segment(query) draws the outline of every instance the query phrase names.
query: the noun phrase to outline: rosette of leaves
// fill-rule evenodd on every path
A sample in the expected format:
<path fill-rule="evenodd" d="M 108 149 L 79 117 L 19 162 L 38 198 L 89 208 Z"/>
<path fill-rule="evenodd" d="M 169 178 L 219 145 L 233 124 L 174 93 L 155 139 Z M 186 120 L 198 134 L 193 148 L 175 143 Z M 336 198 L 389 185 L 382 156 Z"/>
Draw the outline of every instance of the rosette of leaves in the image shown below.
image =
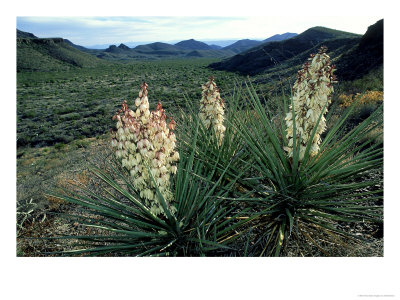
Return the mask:
<path fill-rule="evenodd" d="M 73 220 L 83 226 L 99 230 L 105 234 L 97 235 L 66 236 L 53 238 L 76 241 L 73 250 L 50 253 L 54 255 L 102 255 L 135 256 L 181 256 L 230 255 L 240 250 L 231 246 L 232 242 L 239 236 L 234 231 L 245 223 L 240 218 L 246 211 L 237 211 L 227 204 L 225 199 L 237 180 L 222 184 L 223 171 L 218 180 L 214 180 L 217 169 L 210 170 L 202 161 L 195 159 L 197 133 L 192 140 L 193 148 L 192 153 L 182 153 L 177 168 L 176 177 L 173 183 L 173 194 L 176 205 L 176 212 L 172 211 L 164 197 L 156 186 L 157 194 L 166 215 L 158 215 L 154 214 L 132 184 L 132 177 L 122 168 L 118 168 L 118 163 L 114 166 L 110 165 L 111 172 L 107 172 L 98 168 L 90 168 L 94 176 L 99 179 L 101 189 L 93 190 L 83 186 L 73 191 L 68 191 L 64 194 L 50 194 L 52 196 L 77 205 L 84 214 L 60 214 L 60 216 Z"/>
<path fill-rule="evenodd" d="M 276 122 L 267 107 L 263 105 L 251 84 L 246 86 L 247 95 L 242 98 L 251 102 L 246 110 L 255 117 L 244 119 L 238 114 L 233 121 L 238 133 L 245 142 L 251 158 L 247 161 L 256 171 L 247 183 L 252 185 L 253 198 L 246 200 L 246 204 L 253 207 L 253 214 L 258 216 L 252 226 L 255 236 L 251 252 L 258 255 L 273 256 L 286 255 L 289 245 L 300 256 L 308 256 L 317 253 L 330 256 L 334 248 L 347 247 L 350 242 L 360 241 L 359 235 L 346 229 L 345 225 L 382 224 L 382 202 L 383 198 L 382 177 L 370 176 L 371 171 L 383 169 L 383 142 L 381 138 L 383 125 L 383 107 L 381 106 L 366 119 L 350 130 L 346 131 L 345 123 L 355 106 L 349 107 L 346 111 L 326 133 L 323 138 L 317 153 L 311 153 L 312 142 L 317 132 L 318 125 L 325 113 L 324 107 L 317 117 L 317 121 L 303 152 L 301 153 L 302 140 L 297 139 L 297 125 L 293 103 L 291 99 L 293 126 L 293 152 L 291 158 L 284 149 L 288 142 L 286 135 L 287 127 L 284 119 L 288 112 L 286 103 L 279 113 L 280 121 Z M 283 94 L 283 103 L 287 100 Z M 329 104 L 326 100 L 325 107 Z"/>

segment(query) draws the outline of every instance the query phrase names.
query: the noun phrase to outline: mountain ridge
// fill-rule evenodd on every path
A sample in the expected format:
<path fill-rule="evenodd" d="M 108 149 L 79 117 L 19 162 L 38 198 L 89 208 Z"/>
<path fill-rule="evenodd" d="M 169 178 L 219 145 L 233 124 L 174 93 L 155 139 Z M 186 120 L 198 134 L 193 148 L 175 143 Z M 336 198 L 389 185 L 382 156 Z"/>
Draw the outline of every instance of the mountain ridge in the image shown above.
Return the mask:
<path fill-rule="evenodd" d="M 276 34 L 264 40 L 263 42 L 281 41 L 284 40 L 294 37 L 298 35 L 299 34 L 295 33 L 285 32 L 287 33 L 280 34 Z"/>
<path fill-rule="evenodd" d="M 173 45 L 180 47 L 184 49 L 191 50 L 212 50 L 212 48 L 207 44 L 203 42 L 198 41 L 194 39 L 190 39 L 188 40 L 184 40 L 179 42 Z"/>
<path fill-rule="evenodd" d="M 343 81 L 350 80 L 359 79 L 365 74 L 383 65 L 384 47 L 383 45 L 384 41 L 384 20 L 380 19 L 374 24 L 369 26 L 366 32 L 362 37 L 357 47 L 342 56 L 336 64 L 337 66 L 337 72 L 336 72 L 338 79 Z"/>
<path fill-rule="evenodd" d="M 308 29 L 302 33 L 291 38 L 281 41 L 276 41 L 266 42 L 219 62 L 208 65 L 212 69 L 236 72 L 247 75 L 255 75 L 261 73 L 298 55 L 314 48 L 325 41 L 336 39 L 342 39 L 346 38 L 351 39 L 358 39 L 362 36 L 355 34 L 323 27 L 317 26 Z"/>
<path fill-rule="evenodd" d="M 224 50 L 230 50 L 234 52 L 235 54 L 239 53 L 263 43 L 262 41 L 253 40 L 249 39 L 241 39 L 243 40 L 238 40 L 238 41 L 230 45 L 223 48 L 221 49 Z"/>
<path fill-rule="evenodd" d="M 61 38 L 17 38 L 17 72 L 24 71 L 41 71 L 64 70 L 79 67 L 92 67 L 105 64 L 105 62 L 89 54 L 79 50 L 70 45 L 67 41 Z"/>
<path fill-rule="evenodd" d="M 17 29 L 17 38 L 38 38 L 38 37 L 31 33 L 27 32 Z"/>

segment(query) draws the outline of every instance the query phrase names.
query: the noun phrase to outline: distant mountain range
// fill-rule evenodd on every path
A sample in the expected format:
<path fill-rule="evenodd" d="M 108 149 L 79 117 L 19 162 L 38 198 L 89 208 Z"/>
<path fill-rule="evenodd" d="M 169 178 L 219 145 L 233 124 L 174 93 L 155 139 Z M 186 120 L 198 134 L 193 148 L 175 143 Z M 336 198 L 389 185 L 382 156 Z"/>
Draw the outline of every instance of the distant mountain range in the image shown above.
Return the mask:
<path fill-rule="evenodd" d="M 90 67 L 109 63 L 109 61 L 177 59 L 208 57 L 218 58 L 222 60 L 208 66 L 213 69 L 237 72 L 244 74 L 253 75 L 262 73 L 288 75 L 295 74 L 295 70 L 305 62 L 311 53 L 314 53 L 323 45 L 328 47 L 328 53 L 337 66 L 339 80 L 350 80 L 360 77 L 375 68 L 383 65 L 383 19 L 368 28 L 364 36 L 356 34 L 323 27 L 313 27 L 300 34 L 292 33 L 277 34 L 263 41 L 245 39 L 237 41 L 223 47 L 215 44 L 209 44 L 192 39 L 181 41 L 173 44 L 158 42 L 130 47 L 125 44 L 111 45 L 104 49 L 89 49 L 62 38 L 38 38 L 31 33 L 17 30 L 17 70 L 22 71 L 67 69 L 77 67 Z"/>
<path fill-rule="evenodd" d="M 213 57 L 220 58 L 229 57 L 258 45 L 269 42 L 273 40 L 283 40 L 298 35 L 294 33 L 284 33 L 275 35 L 263 41 L 259 41 L 246 39 L 236 41 L 225 47 L 213 44 L 209 44 L 193 39 L 186 40 L 173 44 L 158 42 L 141 45 L 131 48 L 123 44 L 118 46 L 114 45 L 110 45 L 107 49 L 96 49 L 80 48 L 81 46 L 74 46 L 78 49 L 94 55 L 99 58 L 111 60 L 124 60 L 135 59 L 142 60 L 151 59 L 174 58 Z"/>
<path fill-rule="evenodd" d="M 103 49 L 93 49 L 75 44 L 67 39 L 63 39 L 65 43 L 74 48 L 92 55 L 98 58 L 108 60 L 155 60 L 160 59 L 183 58 L 204 57 L 227 58 L 260 44 L 273 40 L 289 38 L 296 34 L 287 33 L 279 35 L 275 35 L 263 41 L 258 41 L 246 39 L 235 41 L 212 41 L 210 44 L 192 39 L 181 41 L 173 44 L 158 42 L 141 45 L 137 45 L 131 49 L 127 44 L 111 45 Z M 21 39 L 26 38 L 38 38 L 31 33 L 21 31 L 17 29 L 17 38 Z"/>

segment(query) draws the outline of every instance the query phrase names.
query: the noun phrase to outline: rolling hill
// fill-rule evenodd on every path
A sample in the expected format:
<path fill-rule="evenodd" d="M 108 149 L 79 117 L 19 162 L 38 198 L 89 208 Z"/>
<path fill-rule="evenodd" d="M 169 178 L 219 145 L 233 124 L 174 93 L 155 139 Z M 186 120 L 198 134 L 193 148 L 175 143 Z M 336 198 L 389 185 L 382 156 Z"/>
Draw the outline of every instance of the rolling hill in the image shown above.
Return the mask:
<path fill-rule="evenodd" d="M 134 48 L 133 49 L 138 52 L 149 53 L 154 53 L 154 51 L 167 52 L 171 53 L 178 52 L 182 52 L 182 49 L 176 46 L 166 43 L 158 42 L 154 42 L 156 43 L 145 44 L 147 45 L 141 45 L 137 46 Z"/>
<path fill-rule="evenodd" d="M 65 40 L 61 38 L 30 38 L 17 38 L 17 71 L 43 71 L 64 70 L 77 67 L 94 67 L 105 63 L 105 62 L 89 54 L 83 52 L 73 47 Z"/>
<path fill-rule="evenodd" d="M 192 39 L 190 40 L 182 41 L 174 45 L 161 42 L 157 42 L 143 45 L 139 45 L 134 48 L 130 48 L 122 43 L 118 47 L 115 45 L 111 45 L 106 49 L 82 49 L 82 51 L 93 55 L 99 58 L 112 61 L 144 60 L 175 59 L 184 58 L 207 57 L 226 57 L 234 55 L 235 53 L 228 50 L 216 49 L 204 43 Z"/>
<path fill-rule="evenodd" d="M 228 50 L 232 51 L 236 54 L 244 51 L 254 47 L 261 44 L 263 42 L 254 40 L 247 39 L 243 39 L 221 49 L 224 50 Z"/>
<path fill-rule="evenodd" d="M 198 41 L 197 41 L 193 39 L 189 39 L 191 40 L 186 40 L 176 43 L 175 46 L 177 46 L 183 49 L 190 50 L 212 50 L 212 47 L 205 43 Z"/>

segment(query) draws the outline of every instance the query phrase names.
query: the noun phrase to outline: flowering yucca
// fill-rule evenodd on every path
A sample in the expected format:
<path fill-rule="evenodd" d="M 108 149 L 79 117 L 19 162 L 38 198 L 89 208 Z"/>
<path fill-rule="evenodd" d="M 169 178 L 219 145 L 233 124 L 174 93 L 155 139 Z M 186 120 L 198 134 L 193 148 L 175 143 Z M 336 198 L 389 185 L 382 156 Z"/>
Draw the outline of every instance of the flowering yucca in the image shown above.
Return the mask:
<path fill-rule="evenodd" d="M 174 119 L 167 124 L 165 113 L 160 102 L 159 102 L 155 111 L 150 112 L 148 98 L 147 84 L 143 83 L 139 92 L 139 96 L 135 101 L 136 111 L 130 110 L 126 102 L 122 103 L 122 109 L 112 118 L 117 120 L 116 126 L 118 131 L 113 132 L 112 146 L 116 148 L 115 154 L 122 164 L 130 173 L 133 178 L 133 184 L 136 189 L 140 191 L 140 195 L 155 214 L 163 214 L 163 209 L 156 192 L 155 185 L 156 184 L 161 194 L 170 205 L 170 209 L 174 212 L 175 208 L 171 203 L 173 200 L 173 196 L 170 190 L 170 175 L 176 173 L 177 168 L 175 164 L 179 159 L 179 153 L 175 151 L 176 136 L 173 132 L 175 125 Z M 149 173 L 149 169 L 155 181 L 154 183 Z"/>
<path fill-rule="evenodd" d="M 298 76 L 293 88 L 293 101 L 297 135 L 296 140 L 300 142 L 299 157 L 301 161 L 304 157 L 307 144 L 317 123 L 319 116 L 322 115 L 315 133 L 312 140 L 310 151 L 310 156 L 315 156 L 319 151 L 319 145 L 321 141 L 320 135 L 326 130 L 326 121 L 324 116 L 327 111 L 327 106 L 331 101 L 331 93 L 333 93 L 333 88 L 332 84 L 335 83 L 335 75 L 332 75 L 336 68 L 331 65 L 329 56 L 326 54 L 327 48 L 322 46 L 317 55 L 311 54 L 309 61 L 304 64 L 302 69 L 298 72 Z M 293 157 L 293 141 L 294 127 L 293 120 L 292 105 L 290 105 L 286 118 L 288 146 L 284 148 L 288 153 L 289 157 Z"/>
<path fill-rule="evenodd" d="M 202 98 L 200 102 L 200 110 L 199 115 L 204 125 L 207 129 L 212 128 L 215 132 L 218 139 L 218 145 L 221 145 L 223 140 L 225 130 L 227 130 L 223 124 L 224 118 L 224 102 L 220 95 L 219 91 L 213 77 L 211 76 L 206 84 L 202 85 Z"/>

